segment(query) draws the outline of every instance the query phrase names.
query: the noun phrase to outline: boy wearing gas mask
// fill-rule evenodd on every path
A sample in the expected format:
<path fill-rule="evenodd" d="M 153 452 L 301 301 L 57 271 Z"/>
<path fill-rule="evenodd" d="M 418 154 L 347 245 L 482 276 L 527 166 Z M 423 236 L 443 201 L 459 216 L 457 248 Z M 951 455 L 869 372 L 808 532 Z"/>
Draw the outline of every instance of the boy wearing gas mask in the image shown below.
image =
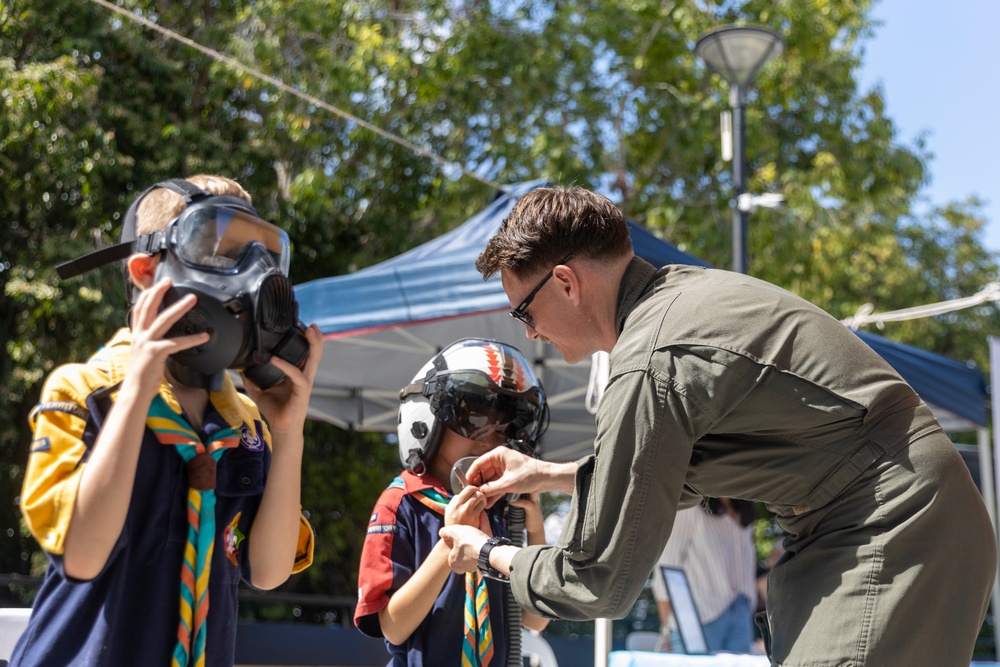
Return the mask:
<path fill-rule="evenodd" d="M 288 277 L 289 247 L 286 233 L 258 217 L 246 192 L 235 182 L 215 175 L 158 183 L 140 195 L 124 217 L 123 242 L 59 268 L 64 278 L 124 257 L 128 278 L 136 291 L 129 324 L 85 363 L 60 366 L 47 378 L 40 402 L 31 415 L 34 434 L 20 503 L 27 524 L 49 557 L 49 566 L 27 627 L 12 655 L 11 666 L 232 665 L 234 658 L 238 584 L 241 578 L 257 588 L 271 589 L 312 562 L 313 533 L 299 508 L 304 419 L 322 345 L 319 329 L 300 325 Z M 249 397 L 237 392 L 225 369 L 240 368 Z"/>
<path fill-rule="evenodd" d="M 545 543 L 541 511 L 536 499 L 526 496 L 487 510 L 484 495 L 461 472 L 474 458 L 503 444 L 531 454 L 548 421 L 545 395 L 528 362 L 516 348 L 499 342 L 481 339 L 466 339 L 454 342 L 429 361 L 401 391 L 398 431 L 400 458 L 405 469 L 378 499 L 369 523 L 359 570 L 359 598 L 354 621 L 367 636 L 384 637 L 391 665 L 520 665 L 520 626 L 541 631 L 549 621 L 520 611 L 502 577 L 494 570 L 455 575 L 449 568 L 447 548 L 437 535 L 442 526 L 456 524 L 474 525 L 492 536 L 490 544 L 510 544 L 526 528 L 529 545 Z"/>

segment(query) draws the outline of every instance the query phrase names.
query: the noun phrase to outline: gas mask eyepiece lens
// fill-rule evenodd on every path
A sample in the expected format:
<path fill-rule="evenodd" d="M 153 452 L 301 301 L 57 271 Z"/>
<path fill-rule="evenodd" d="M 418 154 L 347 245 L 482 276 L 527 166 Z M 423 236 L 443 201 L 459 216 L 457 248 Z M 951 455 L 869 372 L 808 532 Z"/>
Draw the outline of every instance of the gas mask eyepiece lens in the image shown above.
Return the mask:
<path fill-rule="evenodd" d="M 279 228 L 246 212 L 224 207 L 195 205 L 183 211 L 174 224 L 174 238 L 171 245 L 182 261 L 191 266 L 217 272 L 235 272 L 255 244 L 262 246 L 270 256 L 279 270 L 287 277 L 290 263 L 290 244 L 287 234 Z"/>

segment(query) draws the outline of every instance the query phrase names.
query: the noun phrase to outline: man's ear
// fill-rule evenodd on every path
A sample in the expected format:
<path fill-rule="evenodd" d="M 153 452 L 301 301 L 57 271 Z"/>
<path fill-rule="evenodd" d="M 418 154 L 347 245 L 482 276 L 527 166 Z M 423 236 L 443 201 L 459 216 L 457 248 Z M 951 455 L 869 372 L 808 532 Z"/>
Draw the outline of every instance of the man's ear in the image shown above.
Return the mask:
<path fill-rule="evenodd" d="M 149 288 L 154 282 L 155 271 L 159 261 L 159 257 L 138 253 L 130 256 L 126 261 L 128 271 L 130 279 L 134 284 L 143 289 Z"/>
<path fill-rule="evenodd" d="M 581 278 L 573 268 L 566 265 L 559 265 L 553 268 L 553 280 L 561 292 L 575 303 L 578 304 L 580 299 Z"/>

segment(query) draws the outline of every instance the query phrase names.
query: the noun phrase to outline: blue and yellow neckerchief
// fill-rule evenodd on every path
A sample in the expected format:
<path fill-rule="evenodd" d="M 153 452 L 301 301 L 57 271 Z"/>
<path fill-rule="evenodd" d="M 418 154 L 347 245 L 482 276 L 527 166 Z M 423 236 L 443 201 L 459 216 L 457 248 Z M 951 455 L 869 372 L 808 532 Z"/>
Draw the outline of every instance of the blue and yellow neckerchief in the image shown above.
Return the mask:
<path fill-rule="evenodd" d="M 494 653 L 493 636 L 490 621 L 490 607 L 486 580 L 478 570 L 465 574 L 465 591 L 464 634 L 462 660 L 462 667 L 489 667 Z M 444 515 L 446 508 L 452 497 L 432 488 L 425 488 L 411 494 L 421 503 L 439 514 Z"/>
<path fill-rule="evenodd" d="M 178 637 L 171 663 L 172 667 L 205 667 L 205 653 L 209 604 L 208 584 L 215 539 L 215 487 L 217 462 L 227 449 L 239 446 L 240 430 L 231 427 L 220 430 L 207 445 L 182 416 L 171 409 L 161 396 L 157 395 L 153 400 L 146 422 L 162 445 L 172 445 L 187 463 L 188 483 L 188 536 L 181 573 Z"/>

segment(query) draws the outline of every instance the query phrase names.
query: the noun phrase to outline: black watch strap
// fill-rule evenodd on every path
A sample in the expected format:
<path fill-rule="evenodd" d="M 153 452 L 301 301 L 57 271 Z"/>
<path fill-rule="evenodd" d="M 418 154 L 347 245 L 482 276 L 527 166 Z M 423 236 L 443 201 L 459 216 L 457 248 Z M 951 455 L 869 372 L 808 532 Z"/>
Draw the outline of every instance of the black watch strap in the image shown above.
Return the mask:
<path fill-rule="evenodd" d="M 490 565 L 489 558 L 490 553 L 495 546 L 512 544 L 511 540 L 505 537 L 497 537 L 495 536 L 488 539 L 481 549 L 478 558 L 478 569 L 485 577 L 501 581 L 508 582 L 509 578 Z"/>

